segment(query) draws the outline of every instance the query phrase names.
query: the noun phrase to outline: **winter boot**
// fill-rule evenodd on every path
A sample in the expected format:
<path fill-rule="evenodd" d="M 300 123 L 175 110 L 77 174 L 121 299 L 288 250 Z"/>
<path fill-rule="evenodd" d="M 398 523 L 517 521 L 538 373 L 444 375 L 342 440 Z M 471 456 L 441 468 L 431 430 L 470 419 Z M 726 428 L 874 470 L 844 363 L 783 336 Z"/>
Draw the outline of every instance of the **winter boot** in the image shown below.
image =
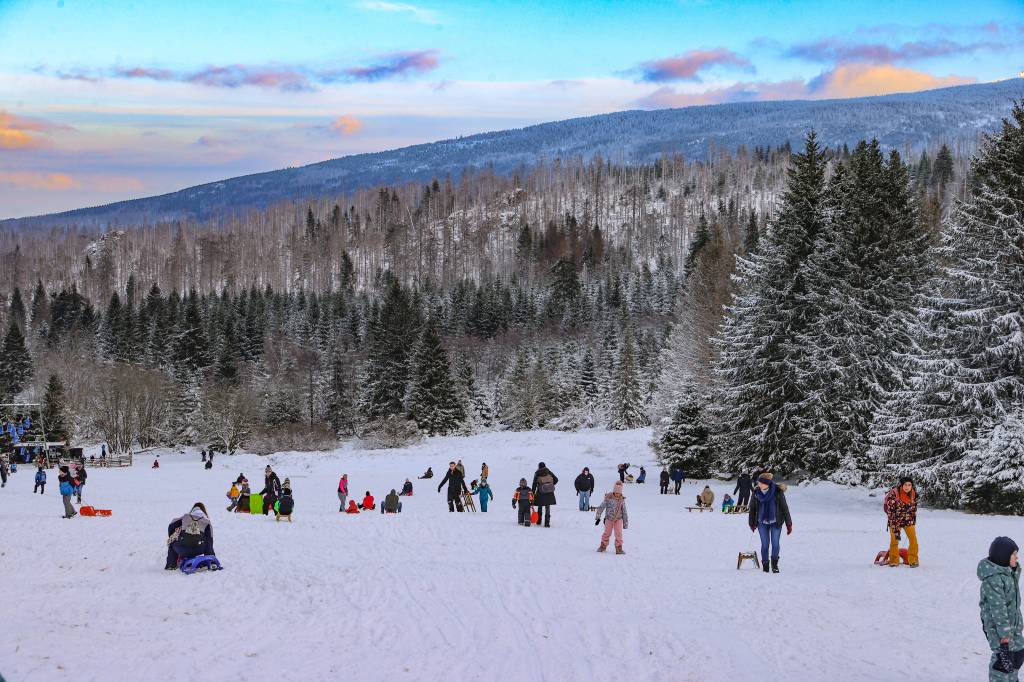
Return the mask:
<path fill-rule="evenodd" d="M 767 573 L 770 571 L 770 567 L 768 562 L 766 561 L 762 561 L 762 568 L 763 572 Z"/>
<path fill-rule="evenodd" d="M 778 559 L 772 559 L 771 562 L 771 569 L 772 573 L 778 574 L 779 572 Z"/>
<path fill-rule="evenodd" d="M 607 543 L 601 542 L 597 551 L 602 553 L 606 551 L 607 547 Z"/>
<path fill-rule="evenodd" d="M 616 552 L 614 552 L 618 555 L 624 555 L 625 553 L 623 548 L 621 547 L 616 547 Z"/>

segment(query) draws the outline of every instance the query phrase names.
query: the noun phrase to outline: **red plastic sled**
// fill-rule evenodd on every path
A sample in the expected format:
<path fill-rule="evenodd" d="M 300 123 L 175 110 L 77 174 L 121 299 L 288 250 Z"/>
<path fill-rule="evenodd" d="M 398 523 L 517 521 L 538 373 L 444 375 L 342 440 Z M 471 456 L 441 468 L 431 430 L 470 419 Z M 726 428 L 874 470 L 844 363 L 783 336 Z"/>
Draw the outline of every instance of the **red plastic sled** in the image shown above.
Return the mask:
<path fill-rule="evenodd" d="M 532 524 L 537 524 L 539 521 L 539 513 L 535 510 L 531 510 L 530 518 Z"/>
<path fill-rule="evenodd" d="M 882 550 L 875 556 L 874 564 L 881 566 L 888 565 L 888 560 L 889 550 Z M 899 553 L 901 563 L 906 564 L 908 563 L 907 554 L 907 548 L 900 548 Z"/>
<path fill-rule="evenodd" d="M 112 515 L 112 510 L 106 509 L 97 509 L 91 506 L 82 506 L 79 512 L 82 516 L 89 517 L 108 517 Z"/>

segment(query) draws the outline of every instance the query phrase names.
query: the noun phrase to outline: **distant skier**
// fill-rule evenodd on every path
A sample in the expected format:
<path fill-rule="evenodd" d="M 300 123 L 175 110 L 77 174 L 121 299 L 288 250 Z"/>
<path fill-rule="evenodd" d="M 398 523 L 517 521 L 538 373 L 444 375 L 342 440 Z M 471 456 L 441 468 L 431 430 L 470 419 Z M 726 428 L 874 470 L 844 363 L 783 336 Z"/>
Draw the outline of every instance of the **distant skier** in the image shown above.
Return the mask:
<path fill-rule="evenodd" d="M 1022 618 L 1019 586 L 1021 571 L 1018 561 L 1018 545 L 1009 537 L 997 537 L 990 545 L 988 556 L 980 561 L 977 568 L 977 576 L 981 582 L 980 593 L 980 612 L 983 631 L 993 652 L 989 665 L 989 681 L 1017 682 L 1018 671 L 1024 662 L 1024 622 Z"/>
<path fill-rule="evenodd" d="M 575 489 L 579 498 L 579 511 L 589 511 L 590 507 L 590 498 L 595 488 L 595 481 L 588 467 L 584 467 L 580 475 L 577 476 L 574 482 Z"/>
<path fill-rule="evenodd" d="M 188 514 L 172 521 L 168 528 L 168 551 L 165 570 L 176 570 L 182 561 L 202 555 L 215 555 L 213 544 L 212 524 L 202 502 L 196 502 Z"/>
<path fill-rule="evenodd" d="M 531 526 L 531 513 L 534 500 L 533 492 L 525 478 L 521 478 L 519 486 L 514 493 L 512 503 L 513 510 L 518 507 L 518 524 L 527 527 Z"/>
<path fill-rule="evenodd" d="M 739 476 L 735 487 L 733 493 L 738 495 L 737 503 L 740 507 L 749 505 L 749 501 L 752 489 L 752 481 L 750 475 L 743 471 Z"/>
<path fill-rule="evenodd" d="M 667 468 L 663 467 L 662 471 L 661 471 L 659 476 L 660 494 L 664 495 L 668 494 L 668 488 L 670 481 L 670 476 Z"/>
<path fill-rule="evenodd" d="M 455 462 L 449 462 L 449 469 L 437 488 L 439 493 L 446 482 L 448 484 L 447 499 L 450 512 L 458 511 L 463 513 L 462 492 L 468 493 L 463 474 L 459 470 Z"/>
<path fill-rule="evenodd" d="M 348 494 L 348 483 L 347 474 L 343 474 L 339 481 L 337 492 L 340 503 L 339 512 L 344 512 L 346 509 L 346 501 Z"/>
<path fill-rule="evenodd" d="M 619 481 L 614 484 L 612 492 L 606 494 L 603 501 L 597 508 L 596 512 L 595 525 L 599 525 L 603 513 L 605 526 L 597 552 L 604 552 L 607 548 L 609 541 L 614 531 L 616 554 L 625 554 L 623 547 L 623 531 L 628 528 L 628 515 L 623 494 L 622 496 L 623 483 Z"/>
<path fill-rule="evenodd" d="M 39 465 L 35 474 L 33 494 L 38 490 L 40 494 L 44 494 L 47 475 L 45 470 L 42 465 Z"/>
<path fill-rule="evenodd" d="M 674 484 L 674 495 L 680 495 L 681 486 L 685 479 L 685 475 L 681 466 L 676 464 L 671 467 L 670 476 Z"/>
<path fill-rule="evenodd" d="M 888 564 L 893 567 L 898 566 L 900 562 L 899 545 L 901 537 L 901 530 L 905 528 L 909 543 L 907 554 L 907 565 L 916 568 L 919 564 L 919 550 L 916 532 L 917 493 L 912 481 L 909 477 L 902 477 L 897 486 L 888 491 L 884 498 L 883 507 L 887 517 L 887 524 L 890 534 Z"/>
<path fill-rule="evenodd" d="M 546 466 L 544 462 L 540 462 L 534 476 L 532 488 L 534 496 L 534 502 L 537 508 L 538 516 L 537 526 L 540 526 L 543 520 L 543 527 L 550 527 L 551 506 L 556 505 L 555 488 L 559 479 Z"/>
<path fill-rule="evenodd" d="M 791 534 L 793 524 L 785 494 L 786 486 L 782 484 L 775 484 L 772 473 L 761 473 L 757 480 L 757 488 L 753 494 L 748 514 L 748 524 L 752 532 L 756 531 L 760 534 L 762 567 L 764 572 L 769 572 L 769 546 L 771 546 L 771 557 L 770 571 L 779 574 L 779 547 L 782 524 L 786 525 L 787 535 Z"/>

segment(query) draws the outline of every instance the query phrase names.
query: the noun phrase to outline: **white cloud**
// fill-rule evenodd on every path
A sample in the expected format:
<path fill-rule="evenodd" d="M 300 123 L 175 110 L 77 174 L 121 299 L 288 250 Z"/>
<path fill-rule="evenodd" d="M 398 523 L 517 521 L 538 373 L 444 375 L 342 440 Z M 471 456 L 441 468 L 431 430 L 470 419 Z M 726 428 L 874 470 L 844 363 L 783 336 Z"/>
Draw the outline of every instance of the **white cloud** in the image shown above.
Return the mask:
<path fill-rule="evenodd" d="M 434 11 L 411 4 L 400 2 L 392 2 L 385 0 L 365 0 L 357 6 L 367 10 L 374 11 L 400 13 L 408 14 L 415 20 L 421 23 L 432 25 L 440 24 L 438 17 Z"/>

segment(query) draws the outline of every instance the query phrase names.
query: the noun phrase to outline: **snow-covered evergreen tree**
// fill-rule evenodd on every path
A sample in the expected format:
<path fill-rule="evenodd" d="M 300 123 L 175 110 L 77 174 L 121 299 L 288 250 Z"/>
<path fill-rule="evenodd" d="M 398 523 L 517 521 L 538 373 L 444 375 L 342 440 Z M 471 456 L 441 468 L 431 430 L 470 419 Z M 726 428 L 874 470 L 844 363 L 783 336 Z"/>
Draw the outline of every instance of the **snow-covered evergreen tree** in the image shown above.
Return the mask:
<path fill-rule="evenodd" d="M 42 403 L 42 417 L 47 439 L 53 441 L 71 440 L 72 434 L 70 416 L 68 412 L 66 395 L 64 386 L 58 375 L 51 374 L 46 384 Z"/>
<path fill-rule="evenodd" d="M 451 373 L 447 352 L 442 345 L 438 335 L 435 321 L 432 317 L 426 324 L 414 359 L 410 393 L 408 401 L 408 415 L 422 431 L 429 435 L 445 435 L 456 431 L 466 420 L 465 408 L 459 398 Z"/>
<path fill-rule="evenodd" d="M 1024 514 L 1024 424 L 1019 415 L 1008 415 L 996 426 L 982 449 L 970 452 L 965 456 L 956 481 L 961 490 L 960 504 L 965 508 L 979 513 Z"/>
<path fill-rule="evenodd" d="M 165 439 L 172 445 L 191 445 L 197 442 L 202 432 L 201 417 L 202 398 L 200 387 L 200 373 L 186 365 L 175 369 L 173 375 L 172 394 Z"/>
<path fill-rule="evenodd" d="M 706 397 L 699 394 L 697 387 L 691 383 L 684 387 L 684 392 L 668 424 L 659 437 L 655 438 L 651 444 L 662 463 L 671 467 L 680 466 L 687 477 L 702 479 L 711 477 L 718 464 L 715 454 Z"/>
<path fill-rule="evenodd" d="M 7 332 L 0 347 L 0 397 L 12 398 L 26 388 L 33 374 L 33 366 L 32 359 L 26 347 L 25 341 L 21 328 L 16 320 L 12 317 L 9 324 Z"/>
<path fill-rule="evenodd" d="M 643 390 L 640 383 L 634 356 L 634 342 L 632 328 L 628 326 L 625 331 L 617 364 L 617 372 L 613 389 L 610 396 L 608 419 L 608 425 L 610 429 L 621 430 L 643 427 L 650 423 Z"/>

